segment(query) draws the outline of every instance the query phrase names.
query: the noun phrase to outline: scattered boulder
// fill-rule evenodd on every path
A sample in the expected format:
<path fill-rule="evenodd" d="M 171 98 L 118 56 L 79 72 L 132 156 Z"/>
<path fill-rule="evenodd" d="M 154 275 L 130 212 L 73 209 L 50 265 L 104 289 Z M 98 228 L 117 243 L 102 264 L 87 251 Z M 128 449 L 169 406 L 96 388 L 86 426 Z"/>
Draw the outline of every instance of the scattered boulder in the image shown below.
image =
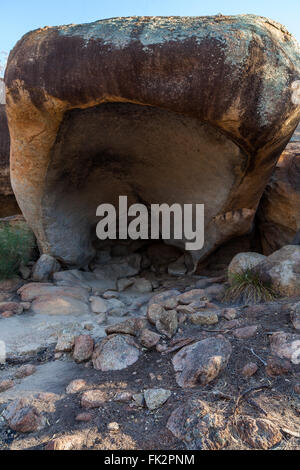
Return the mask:
<path fill-rule="evenodd" d="M 186 305 L 203 300 L 207 300 L 205 290 L 203 289 L 193 289 L 182 294 L 177 297 L 179 304 Z"/>
<path fill-rule="evenodd" d="M 118 392 L 114 397 L 114 401 L 122 403 L 126 403 L 131 401 L 132 399 L 132 393 L 128 391 L 121 391 L 123 392 Z"/>
<path fill-rule="evenodd" d="M 249 269 L 252 269 L 267 258 L 263 255 L 258 253 L 252 252 L 246 253 L 239 253 L 235 255 L 228 267 L 228 275 L 229 281 L 235 273 L 237 274 Z"/>
<path fill-rule="evenodd" d="M 45 254 L 43 254 L 34 265 L 32 275 L 32 279 L 35 281 L 41 282 L 46 281 L 51 278 L 53 274 L 61 269 L 60 265 L 56 259 L 49 255 Z"/>
<path fill-rule="evenodd" d="M 84 288 L 78 287 L 62 287 L 56 286 L 50 283 L 30 283 L 26 284 L 18 290 L 18 293 L 21 297 L 22 301 L 31 302 L 36 299 L 50 294 L 58 296 L 62 295 L 63 296 L 71 297 L 82 301 L 87 302 L 89 298 L 88 290 Z"/>
<path fill-rule="evenodd" d="M 282 438 L 282 435 L 277 425 L 267 419 L 257 418 L 256 419 L 249 416 L 240 416 L 237 421 L 237 430 L 240 437 L 244 442 L 248 444 L 251 448 L 256 449 L 266 450 L 272 447 L 281 442 Z"/>
<path fill-rule="evenodd" d="M 75 336 L 71 334 L 62 334 L 58 339 L 58 341 L 55 348 L 55 352 L 59 353 L 70 352 L 71 352 L 74 346 L 75 342 Z"/>
<path fill-rule="evenodd" d="M 40 315 L 81 315 L 89 313 L 89 307 L 86 303 L 81 301 L 74 298 L 61 295 L 51 294 L 47 294 L 49 295 L 41 296 L 34 300 L 31 307 L 33 312 Z"/>
<path fill-rule="evenodd" d="M 232 350 L 230 342 L 222 336 L 218 336 L 202 340 L 181 349 L 172 359 L 173 366 L 176 373 L 176 380 L 179 386 L 184 387 L 194 387 L 198 385 L 204 386 L 216 378 L 220 373 L 227 366 Z"/>
<path fill-rule="evenodd" d="M 72 270 L 61 271 L 53 274 L 53 278 L 56 284 L 60 286 L 77 287 L 81 287 L 86 289 L 95 291 L 100 294 L 105 292 L 109 290 L 116 290 L 116 279 L 109 277 L 109 273 L 97 270 L 97 273 L 87 272 L 82 271 L 74 269 Z"/>
<path fill-rule="evenodd" d="M 258 329 L 258 325 L 251 325 L 253 326 L 248 326 L 236 329 L 233 331 L 233 335 L 238 339 L 248 339 L 255 335 L 257 333 Z"/>
<path fill-rule="evenodd" d="M 23 313 L 23 307 L 21 303 L 15 302 L 0 302 L 0 313 L 8 312 L 9 311 L 15 314 L 19 315 Z"/>
<path fill-rule="evenodd" d="M 146 318 L 138 317 L 134 318 L 130 318 L 127 320 L 123 322 L 109 326 L 105 330 L 108 336 L 114 334 L 126 334 L 134 336 L 138 335 L 140 331 L 148 326 L 148 322 Z"/>
<path fill-rule="evenodd" d="M 270 356 L 267 361 L 266 372 L 268 376 L 273 377 L 284 375 L 285 375 L 291 372 L 292 370 L 291 362 L 289 360 L 275 356 Z"/>
<path fill-rule="evenodd" d="M 107 371 L 114 370 L 122 370 L 134 364 L 139 358 L 139 349 L 130 335 L 116 335 L 115 336 L 111 336 L 103 340 L 96 348 L 92 357 L 94 368 L 97 370 Z"/>
<path fill-rule="evenodd" d="M 162 305 L 160 304 L 153 303 L 149 305 L 147 312 L 147 318 L 151 324 L 155 325 L 164 311 L 164 309 Z"/>
<path fill-rule="evenodd" d="M 15 374 L 15 378 L 20 379 L 33 375 L 36 371 L 37 370 L 35 366 L 30 364 L 25 364 L 27 365 L 22 365 L 22 366 L 18 368 Z"/>
<path fill-rule="evenodd" d="M 87 409 L 89 409 L 98 408 L 102 406 L 107 402 L 109 398 L 107 393 L 105 391 L 95 389 L 97 390 L 90 390 L 86 391 L 82 394 L 81 403 L 81 407 Z"/>
<path fill-rule="evenodd" d="M 290 360 L 294 364 L 300 364 L 300 335 L 286 333 L 282 331 L 278 332 L 274 333 L 270 336 L 270 343 L 271 351 L 272 355 L 277 356 L 280 358 Z"/>
<path fill-rule="evenodd" d="M 293 245 L 289 245 L 283 247 L 279 250 L 266 257 L 265 260 L 257 265 L 256 269 L 262 280 L 270 285 L 274 291 L 284 297 L 289 296 L 300 296 L 300 272 L 299 268 L 300 260 L 300 246 Z"/>
<path fill-rule="evenodd" d="M 134 282 L 134 287 L 138 292 L 143 293 L 149 293 L 153 291 L 152 285 L 150 281 L 144 278 L 136 278 Z"/>
<path fill-rule="evenodd" d="M 159 388 L 161 389 L 149 389 L 144 391 L 144 396 L 146 405 L 151 411 L 156 409 L 163 405 L 168 399 L 171 395 L 171 391 L 164 389 Z"/>
<path fill-rule="evenodd" d="M 92 356 L 94 348 L 94 342 L 90 335 L 81 335 L 77 337 L 76 336 L 75 340 L 73 356 L 74 360 L 79 363 L 85 362 L 89 360 Z"/>
<path fill-rule="evenodd" d="M 44 427 L 46 423 L 45 419 L 34 406 L 30 406 L 24 399 L 17 399 L 8 405 L 2 415 L 8 423 L 9 427 L 13 430 L 17 432 L 24 433 L 28 433 L 35 432 L 40 430 Z"/>
<path fill-rule="evenodd" d="M 251 377 L 257 373 L 258 367 L 256 363 L 250 362 L 243 367 L 242 371 L 242 375 L 245 377 Z"/>
<path fill-rule="evenodd" d="M 234 308 L 227 308 L 223 310 L 222 314 L 225 319 L 229 321 L 234 320 L 237 316 L 237 310 Z"/>
<path fill-rule="evenodd" d="M 90 298 L 91 305 L 91 309 L 94 313 L 99 314 L 103 314 L 107 313 L 108 307 L 106 301 L 100 297 L 93 296 L 91 297 Z"/>
<path fill-rule="evenodd" d="M 120 427 L 119 423 L 115 422 L 110 422 L 112 423 L 109 423 L 107 427 L 108 431 L 112 433 L 116 433 L 120 431 Z"/>
<path fill-rule="evenodd" d="M 127 315 L 128 314 L 128 310 L 125 304 L 121 301 L 117 299 L 111 299 L 106 301 L 107 307 L 107 314 L 111 316 L 122 317 Z"/>
<path fill-rule="evenodd" d="M 204 289 L 206 297 L 211 300 L 213 299 L 220 300 L 224 297 L 225 291 L 225 286 L 222 284 L 212 284 L 212 285 Z"/>
<path fill-rule="evenodd" d="M 14 381 L 12 379 L 8 379 L 6 380 L 0 381 L 0 393 L 2 393 L 14 387 Z"/>
<path fill-rule="evenodd" d="M 93 418 L 92 414 L 87 412 L 82 412 L 84 413 L 80 413 L 76 416 L 75 420 L 79 422 L 88 422 L 92 420 Z"/>
<path fill-rule="evenodd" d="M 187 403 L 175 409 L 169 419 L 166 427 L 173 433 L 173 435 L 184 442 L 188 450 L 219 450 L 225 447 L 230 440 L 231 434 L 224 416 L 211 410 L 206 402 L 199 399 L 189 399 Z"/>
<path fill-rule="evenodd" d="M 159 342 L 161 338 L 162 337 L 158 334 L 146 328 L 141 331 L 141 333 L 139 337 L 139 341 L 142 346 L 148 349 L 151 349 L 155 347 Z"/>
<path fill-rule="evenodd" d="M 175 310 L 163 310 L 159 318 L 156 322 L 156 328 L 158 331 L 160 333 L 167 336 L 168 338 L 172 338 L 175 334 L 177 332 L 178 326 L 178 320 L 177 311 Z"/>
<path fill-rule="evenodd" d="M 87 386 L 87 384 L 85 380 L 81 379 L 74 379 L 66 388 L 66 393 L 69 394 L 74 394 L 84 390 Z"/>
<path fill-rule="evenodd" d="M 163 308 L 167 300 L 171 298 L 176 297 L 179 295 L 180 295 L 180 291 L 176 289 L 170 289 L 165 291 L 164 291 L 155 295 L 152 297 L 151 298 L 149 302 L 149 306 L 151 306 L 153 304 L 160 304 Z"/>
<path fill-rule="evenodd" d="M 65 435 L 62 437 L 60 437 L 50 441 L 45 447 L 46 452 L 47 451 L 62 451 L 81 450 L 84 443 L 85 439 L 84 435 L 78 434 L 73 434 L 71 435 Z"/>
<path fill-rule="evenodd" d="M 217 323 L 219 321 L 217 313 L 214 311 L 207 310 L 207 311 L 200 312 L 191 314 L 189 318 L 191 322 L 195 325 L 213 325 Z"/>

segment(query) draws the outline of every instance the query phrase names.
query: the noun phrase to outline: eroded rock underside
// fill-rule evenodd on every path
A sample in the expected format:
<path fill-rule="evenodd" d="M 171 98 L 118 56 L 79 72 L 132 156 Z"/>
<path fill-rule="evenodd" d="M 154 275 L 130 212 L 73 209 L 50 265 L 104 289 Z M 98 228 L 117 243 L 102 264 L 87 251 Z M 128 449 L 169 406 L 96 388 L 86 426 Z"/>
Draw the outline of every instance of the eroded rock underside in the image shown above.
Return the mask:
<path fill-rule="evenodd" d="M 248 15 L 231 17 L 197 17 L 193 18 L 161 17 L 116 18 L 83 25 L 44 28 L 25 35 L 10 54 L 5 79 L 7 90 L 7 110 L 12 141 L 11 158 L 12 183 L 19 205 L 38 238 L 41 249 L 70 265 L 84 266 L 94 255 L 91 233 L 95 233 L 96 207 L 103 202 L 116 203 L 119 195 L 127 195 L 130 203 L 205 203 L 205 246 L 200 252 L 192 252 L 195 264 L 227 240 L 250 232 L 259 200 L 280 154 L 291 137 L 300 117 L 299 107 L 292 103 L 293 84 L 300 76 L 299 47 L 290 34 L 280 25 L 264 18 Z"/>
<path fill-rule="evenodd" d="M 0 104 L 0 218 L 11 216 L 20 213 L 20 210 L 16 202 L 10 182 L 9 158 L 10 144 L 9 129 L 8 129 L 6 113 L 4 104 Z"/>
<path fill-rule="evenodd" d="M 258 213 L 259 227 L 261 237 L 262 247 L 264 254 L 268 255 L 280 248 L 293 242 L 299 243 L 297 232 L 300 231 L 300 127 L 299 125 L 290 142 L 280 157 L 275 170 L 269 181 L 261 201 Z"/>

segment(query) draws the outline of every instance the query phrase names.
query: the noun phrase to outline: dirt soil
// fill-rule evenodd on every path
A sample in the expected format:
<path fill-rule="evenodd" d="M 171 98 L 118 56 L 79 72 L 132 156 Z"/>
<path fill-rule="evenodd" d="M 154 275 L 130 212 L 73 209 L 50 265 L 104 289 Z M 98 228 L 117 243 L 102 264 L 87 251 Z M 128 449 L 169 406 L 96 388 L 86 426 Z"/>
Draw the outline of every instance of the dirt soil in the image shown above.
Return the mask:
<path fill-rule="evenodd" d="M 281 430 L 283 438 L 277 449 L 300 449 L 300 395 L 295 392 L 294 387 L 299 381 L 300 365 L 293 365 L 292 371 L 287 374 L 272 378 L 267 375 L 265 365 L 270 354 L 269 338 L 270 332 L 281 331 L 295 333 L 289 317 L 289 305 L 300 299 L 284 299 L 279 301 L 267 303 L 256 306 L 244 306 L 240 311 L 239 326 L 258 325 L 258 332 L 254 337 L 247 339 L 236 339 L 233 334 L 233 330 L 227 329 L 228 321 L 222 318 L 217 325 L 202 327 L 184 323 L 174 338 L 193 337 L 198 340 L 222 333 L 230 340 L 233 350 L 228 366 L 215 380 L 206 386 L 189 389 L 182 389 L 177 385 L 171 359 L 175 353 L 163 354 L 156 351 L 143 351 L 138 362 L 123 371 L 102 372 L 94 370 L 91 363 L 80 365 L 75 363 L 69 354 L 55 360 L 53 347 L 41 352 L 38 357 L 26 357 L 25 362 L 36 365 L 40 369 L 52 366 L 54 375 L 56 368 L 60 363 L 62 370 L 72 370 L 72 375 L 61 373 L 59 386 L 45 386 L 41 393 L 35 394 L 34 403 L 47 417 L 47 426 L 40 432 L 29 434 L 18 434 L 8 428 L 4 423 L 0 424 L 0 446 L 1 450 L 30 449 L 44 449 L 46 444 L 54 438 L 66 436 L 71 439 L 79 438 L 79 449 L 110 450 L 122 449 L 167 450 L 186 450 L 184 443 L 177 439 L 166 429 L 166 424 L 173 410 L 187 401 L 191 397 L 196 397 L 209 403 L 212 409 L 223 414 L 227 420 L 232 420 L 233 416 L 244 415 L 266 418 L 276 424 Z M 107 394 L 107 400 L 104 406 L 88 411 L 93 416 L 89 422 L 76 422 L 75 417 L 86 410 L 82 409 L 80 404 L 82 391 L 68 396 L 64 390 L 71 380 L 76 378 L 86 380 L 89 389 L 100 389 Z M 154 411 L 150 411 L 144 406 L 140 407 L 133 402 L 120 403 L 113 400 L 116 393 L 122 391 L 140 393 L 149 388 L 164 388 L 171 391 L 172 395 L 162 407 Z M 233 427 L 232 440 L 226 449 L 251 449 L 239 437 Z M 240 373 L 248 362 L 254 362 L 259 366 L 255 376 L 246 378 Z M 259 390 L 253 390 L 250 401 L 242 398 L 236 410 L 237 400 L 247 389 L 263 387 Z M 114 433 L 108 431 L 108 423 L 117 422 L 121 429 Z M 17 364 L 8 364 L 2 367 L 2 375 L 8 374 Z M 0 412 L 5 408 L 6 404 L 2 402 Z M 29 387 L 32 379 L 27 377 Z"/>

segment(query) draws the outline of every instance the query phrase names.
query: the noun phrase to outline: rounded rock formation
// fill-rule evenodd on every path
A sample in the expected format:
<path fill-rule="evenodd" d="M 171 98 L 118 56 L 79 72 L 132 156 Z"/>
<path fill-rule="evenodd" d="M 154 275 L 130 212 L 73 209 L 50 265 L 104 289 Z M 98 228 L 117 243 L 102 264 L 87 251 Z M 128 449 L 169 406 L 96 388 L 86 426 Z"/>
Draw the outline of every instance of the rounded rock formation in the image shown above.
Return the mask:
<path fill-rule="evenodd" d="M 190 17 L 140 17 L 107 19 L 90 24 L 45 28 L 28 33 L 17 44 L 9 57 L 5 78 L 7 90 L 7 109 L 11 139 L 11 166 L 12 184 L 19 204 L 26 218 L 34 230 L 42 250 L 69 265 L 83 266 L 94 256 L 93 237 L 97 221 L 96 208 L 102 203 L 117 204 L 119 195 L 127 195 L 129 204 L 140 202 L 147 204 L 205 204 L 205 243 L 202 250 L 190 252 L 195 264 L 227 240 L 250 231 L 260 198 L 279 156 L 288 142 L 300 119 L 300 107 L 293 102 L 294 84 L 300 77 L 300 46 L 282 26 L 268 19 L 251 15 L 237 16 Z M 184 247 L 185 240 L 169 242 Z"/>
<path fill-rule="evenodd" d="M 21 212 L 16 202 L 10 182 L 9 158 L 10 146 L 10 139 L 5 108 L 5 104 L 0 104 L 0 218 L 2 218 L 18 214 Z"/>
<path fill-rule="evenodd" d="M 298 231 L 300 235 L 300 127 L 299 125 L 293 137 L 280 157 L 274 173 L 270 179 L 263 195 L 258 212 L 259 226 L 261 237 L 261 241 L 264 254 L 268 255 L 288 244 L 299 243 L 300 239 L 296 241 L 296 235 Z"/>

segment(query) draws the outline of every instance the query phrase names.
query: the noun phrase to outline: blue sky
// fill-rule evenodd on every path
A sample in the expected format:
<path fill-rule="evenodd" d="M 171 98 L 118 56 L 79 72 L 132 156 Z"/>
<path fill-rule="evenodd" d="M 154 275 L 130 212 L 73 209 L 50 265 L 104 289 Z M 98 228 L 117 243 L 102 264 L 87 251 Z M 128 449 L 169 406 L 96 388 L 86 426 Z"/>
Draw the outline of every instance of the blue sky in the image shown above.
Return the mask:
<path fill-rule="evenodd" d="M 223 1 L 215 0 L 131 0 L 18 0 L 0 0 L 0 51 L 10 51 L 18 40 L 27 32 L 40 27 L 74 23 L 81 23 L 94 21 L 100 19 L 118 16 L 130 16 L 143 15 L 148 16 L 163 15 L 190 15 L 194 16 L 211 15 L 219 13 L 226 14 L 232 14 L 251 13 L 269 17 L 282 23 L 300 41 L 300 0 L 227 0 Z"/>

